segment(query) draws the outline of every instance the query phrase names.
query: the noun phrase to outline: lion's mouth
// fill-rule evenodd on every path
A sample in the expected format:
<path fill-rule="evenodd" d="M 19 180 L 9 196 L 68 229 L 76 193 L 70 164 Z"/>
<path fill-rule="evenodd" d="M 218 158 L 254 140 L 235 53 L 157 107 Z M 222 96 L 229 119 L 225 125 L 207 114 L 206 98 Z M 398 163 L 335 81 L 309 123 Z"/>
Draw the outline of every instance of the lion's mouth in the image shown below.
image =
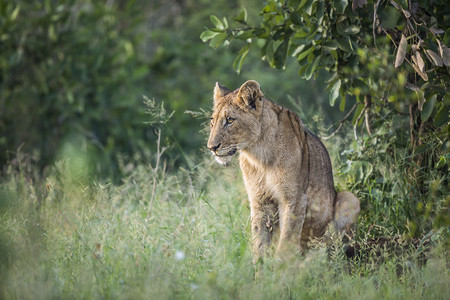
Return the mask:
<path fill-rule="evenodd" d="M 230 156 L 234 155 L 237 151 L 236 149 L 233 149 L 229 151 L 228 154 Z"/>
<path fill-rule="evenodd" d="M 224 165 L 228 164 L 234 154 L 236 154 L 237 150 L 235 147 L 227 152 L 222 152 L 216 153 L 218 152 L 213 153 L 215 157 L 217 162 Z"/>
<path fill-rule="evenodd" d="M 235 149 L 232 149 L 227 152 L 223 153 L 224 152 L 220 152 L 218 153 L 216 152 L 213 154 L 217 157 L 224 157 L 233 156 L 237 151 L 237 149 L 233 148 Z"/>

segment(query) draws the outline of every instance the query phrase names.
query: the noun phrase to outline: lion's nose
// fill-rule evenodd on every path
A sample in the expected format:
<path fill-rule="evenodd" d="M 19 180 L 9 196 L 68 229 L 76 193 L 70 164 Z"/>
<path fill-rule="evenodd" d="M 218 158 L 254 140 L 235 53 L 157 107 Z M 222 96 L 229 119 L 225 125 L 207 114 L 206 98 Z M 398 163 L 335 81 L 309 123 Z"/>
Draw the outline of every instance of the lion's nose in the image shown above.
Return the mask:
<path fill-rule="evenodd" d="M 219 145 L 208 147 L 209 150 L 213 152 L 217 152 L 215 151 L 220 147 L 221 143 L 217 144 Z"/>

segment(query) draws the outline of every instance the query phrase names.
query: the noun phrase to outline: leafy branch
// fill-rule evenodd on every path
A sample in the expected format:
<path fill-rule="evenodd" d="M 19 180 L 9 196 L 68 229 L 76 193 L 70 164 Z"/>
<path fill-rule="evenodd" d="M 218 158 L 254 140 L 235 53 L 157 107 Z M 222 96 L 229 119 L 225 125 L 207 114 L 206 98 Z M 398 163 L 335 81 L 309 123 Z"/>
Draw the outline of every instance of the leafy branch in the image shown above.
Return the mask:
<path fill-rule="evenodd" d="M 239 73 L 249 52 L 259 47 L 261 58 L 269 63 L 272 68 L 284 69 L 289 56 L 297 61 L 299 70 L 298 75 L 307 80 L 314 78 L 323 70 L 328 74 L 327 88 L 330 92 L 329 100 L 331 107 L 340 102 L 339 109 L 344 112 L 346 101 L 357 102 L 352 122 L 356 133 L 356 127 L 364 124 L 369 134 L 379 126 L 380 122 L 370 122 L 370 118 L 377 117 L 369 111 L 377 112 L 387 108 L 401 115 L 409 113 L 403 109 L 411 104 L 421 117 L 413 122 L 424 122 L 432 118 L 434 126 L 438 128 L 448 123 L 448 116 L 441 111 L 448 111 L 450 103 L 444 99 L 450 99 L 449 91 L 450 37 L 449 22 L 445 16 L 445 4 L 440 1 L 424 1 L 420 3 L 403 0 L 379 1 L 355 0 L 349 5 L 349 0 L 299 0 L 283 1 L 270 0 L 261 9 L 259 22 L 250 22 L 244 7 L 234 19 L 231 27 L 226 18 L 210 17 L 214 27 L 205 29 L 200 38 L 214 48 L 239 42 L 244 43 L 233 64 L 234 69 Z M 363 116 L 366 122 L 360 122 Z"/>

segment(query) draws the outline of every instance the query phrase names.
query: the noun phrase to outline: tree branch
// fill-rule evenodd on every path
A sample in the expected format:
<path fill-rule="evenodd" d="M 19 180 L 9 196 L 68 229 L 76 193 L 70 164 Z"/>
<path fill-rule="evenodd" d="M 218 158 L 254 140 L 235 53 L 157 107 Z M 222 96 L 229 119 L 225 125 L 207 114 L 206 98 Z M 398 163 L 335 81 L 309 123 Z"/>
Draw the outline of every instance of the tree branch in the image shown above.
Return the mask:
<path fill-rule="evenodd" d="M 361 112 L 356 121 L 353 128 L 355 139 L 356 141 L 357 139 L 357 134 L 356 132 L 358 124 L 364 114 L 366 110 L 366 107 L 364 107 Z"/>
<path fill-rule="evenodd" d="M 355 109 L 357 105 L 356 102 L 353 107 L 350 110 L 340 122 L 338 128 L 330 135 L 326 137 L 322 137 L 322 140 L 327 140 L 334 136 L 342 127 L 344 122 L 348 119 L 351 114 Z"/>
<path fill-rule="evenodd" d="M 370 95 L 366 95 L 364 98 L 365 110 L 365 123 L 367 131 L 369 135 L 372 135 L 370 125 L 370 113 L 371 97 Z"/>
<path fill-rule="evenodd" d="M 382 0 L 378 0 L 374 7 L 373 24 L 373 34 L 374 44 L 377 49 L 376 40 L 376 36 L 375 31 L 377 24 L 376 24 L 378 20 L 377 14 L 377 10 L 379 5 L 381 1 Z"/>

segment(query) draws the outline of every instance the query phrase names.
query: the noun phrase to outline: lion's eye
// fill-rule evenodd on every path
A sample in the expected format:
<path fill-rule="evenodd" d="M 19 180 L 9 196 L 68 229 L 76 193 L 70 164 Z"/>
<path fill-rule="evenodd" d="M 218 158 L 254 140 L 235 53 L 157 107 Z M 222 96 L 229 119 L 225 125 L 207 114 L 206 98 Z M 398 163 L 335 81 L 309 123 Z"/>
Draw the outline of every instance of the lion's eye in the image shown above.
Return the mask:
<path fill-rule="evenodd" d="M 230 117 L 227 117 L 227 124 L 229 125 L 233 123 L 235 119 Z"/>
<path fill-rule="evenodd" d="M 211 126 L 214 126 L 214 119 L 213 118 L 209 119 L 211 120 L 210 123 Z"/>

